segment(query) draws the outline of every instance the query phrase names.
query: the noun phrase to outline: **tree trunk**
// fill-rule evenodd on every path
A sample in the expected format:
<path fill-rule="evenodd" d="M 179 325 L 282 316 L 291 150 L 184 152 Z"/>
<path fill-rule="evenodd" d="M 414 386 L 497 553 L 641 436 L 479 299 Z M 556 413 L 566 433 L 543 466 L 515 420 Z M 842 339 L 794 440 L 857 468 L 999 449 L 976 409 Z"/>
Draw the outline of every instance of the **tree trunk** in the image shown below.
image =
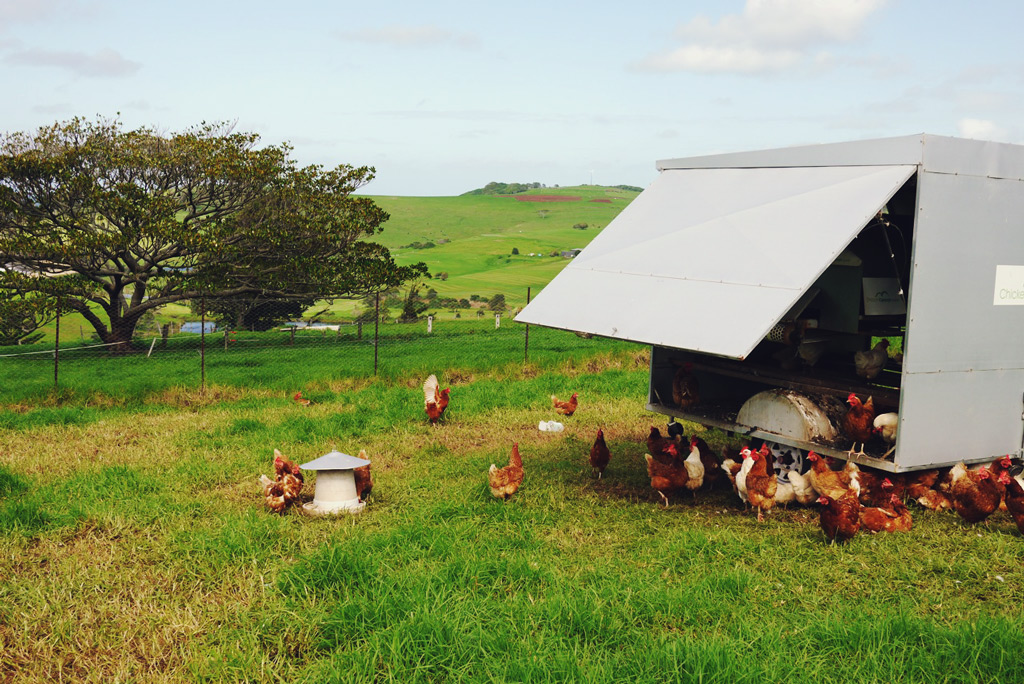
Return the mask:
<path fill-rule="evenodd" d="M 132 340 L 135 329 L 141 314 L 137 315 L 113 319 L 110 322 L 110 329 L 100 335 L 103 342 L 111 346 L 108 348 L 110 352 L 119 354 L 132 352 Z"/>

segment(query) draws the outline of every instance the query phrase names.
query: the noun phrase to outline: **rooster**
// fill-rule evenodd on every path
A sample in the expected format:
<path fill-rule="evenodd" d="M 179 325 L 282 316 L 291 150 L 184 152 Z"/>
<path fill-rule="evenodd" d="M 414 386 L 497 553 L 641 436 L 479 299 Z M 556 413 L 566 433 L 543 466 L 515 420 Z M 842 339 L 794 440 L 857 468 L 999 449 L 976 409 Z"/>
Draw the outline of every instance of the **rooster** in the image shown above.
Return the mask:
<path fill-rule="evenodd" d="M 506 500 L 518 491 L 522 483 L 524 476 L 523 465 L 517 442 L 513 446 L 507 467 L 499 468 L 492 463 L 488 472 L 488 478 L 491 494 L 497 498 Z"/>
<path fill-rule="evenodd" d="M 555 395 L 551 395 L 551 401 L 555 411 L 557 413 L 568 417 L 573 415 L 577 409 L 578 405 L 578 393 L 573 393 L 568 401 L 559 400 Z"/>
<path fill-rule="evenodd" d="M 951 469 L 952 478 L 949 495 L 955 511 L 968 523 L 977 523 L 985 520 L 997 509 L 1001 500 L 1000 487 L 987 468 L 983 467 L 977 470 L 970 470 L 961 462 Z"/>
<path fill-rule="evenodd" d="M 888 357 L 888 351 L 889 341 L 884 338 L 877 342 L 871 350 L 865 351 L 857 351 L 854 355 L 854 363 L 857 376 L 868 379 L 873 379 L 877 377 L 884 368 Z"/>
<path fill-rule="evenodd" d="M 820 496 L 817 501 L 822 506 L 819 523 L 824 534 L 832 543 L 848 541 L 854 537 L 860 528 L 860 505 L 857 497 L 852 491 L 848 491 L 837 500 L 825 495 Z"/>
<path fill-rule="evenodd" d="M 895 411 L 876 415 L 873 421 L 873 433 L 878 434 L 886 444 L 891 445 L 889 449 L 882 456 L 883 459 L 895 450 L 895 444 L 897 435 L 898 421 L 898 415 Z"/>
<path fill-rule="evenodd" d="M 672 388 L 672 396 L 676 406 L 683 410 L 687 410 L 699 403 L 699 383 L 696 377 L 692 372 L 692 363 L 687 362 L 678 370 L 673 379 Z"/>
<path fill-rule="evenodd" d="M 668 495 L 683 491 L 686 487 L 689 477 L 688 472 L 684 464 L 673 459 L 667 462 L 662 462 L 648 453 L 645 458 L 652 488 L 656 490 L 664 503 L 666 510 L 669 505 Z"/>
<path fill-rule="evenodd" d="M 771 509 L 774 505 L 778 485 L 777 478 L 773 468 L 769 476 L 767 455 L 771 452 L 764 444 L 759 452 L 753 452 L 749 458 L 752 464 L 746 476 L 746 488 L 749 501 L 757 510 L 757 519 L 760 523 L 764 519 L 763 512 Z"/>
<path fill-rule="evenodd" d="M 358 497 L 361 501 L 365 501 L 372 490 L 374 484 L 372 478 L 369 464 L 352 469 L 355 479 L 355 485 Z M 365 449 L 361 449 L 358 454 L 359 459 L 368 460 Z"/>
<path fill-rule="evenodd" d="M 589 462 L 591 466 L 597 473 L 598 479 L 602 477 L 604 470 L 610 462 L 610 452 L 606 443 L 603 430 L 599 428 L 595 441 L 590 449 L 589 458 Z"/>
<path fill-rule="evenodd" d="M 446 388 L 442 391 L 439 391 L 439 384 L 435 375 L 431 374 L 426 380 L 423 386 L 425 401 L 425 411 L 432 426 L 436 426 L 449 404 L 450 388 Z"/>
<path fill-rule="evenodd" d="M 309 406 L 314 403 L 312 400 L 304 398 L 302 395 L 302 391 L 300 390 L 293 396 L 293 400 L 297 403 L 304 406 Z"/>
<path fill-rule="evenodd" d="M 847 453 L 851 455 L 855 454 L 865 456 L 864 447 L 866 441 L 870 439 L 873 433 L 873 423 L 875 415 L 875 411 L 872 397 L 868 397 L 867 401 L 862 403 L 855 393 L 850 393 L 846 402 L 851 406 L 842 417 L 842 428 L 847 437 L 855 442 Z M 862 448 L 858 451 L 854 450 L 859 442 Z"/>

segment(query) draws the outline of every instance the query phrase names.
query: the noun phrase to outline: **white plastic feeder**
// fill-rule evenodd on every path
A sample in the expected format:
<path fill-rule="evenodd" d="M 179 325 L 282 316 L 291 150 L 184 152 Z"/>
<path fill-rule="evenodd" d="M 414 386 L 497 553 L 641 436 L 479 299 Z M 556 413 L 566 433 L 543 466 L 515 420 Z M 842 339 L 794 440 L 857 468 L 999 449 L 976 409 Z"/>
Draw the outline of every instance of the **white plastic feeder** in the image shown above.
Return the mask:
<path fill-rule="evenodd" d="M 353 514 L 361 512 L 365 506 L 359 499 L 355 484 L 353 469 L 371 464 L 370 461 L 336 451 L 333 451 L 308 463 L 300 465 L 301 469 L 317 472 L 313 501 L 305 504 L 304 510 L 315 515 L 328 515 L 346 512 Z"/>

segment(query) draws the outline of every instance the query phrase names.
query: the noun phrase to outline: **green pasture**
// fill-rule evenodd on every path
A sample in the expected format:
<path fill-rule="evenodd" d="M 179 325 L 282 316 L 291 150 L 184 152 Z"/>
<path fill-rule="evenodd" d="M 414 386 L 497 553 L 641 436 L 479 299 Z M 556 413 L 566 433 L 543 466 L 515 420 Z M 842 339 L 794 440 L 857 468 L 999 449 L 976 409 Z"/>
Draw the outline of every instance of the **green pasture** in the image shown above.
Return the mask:
<path fill-rule="evenodd" d="M 794 682 L 1014 682 L 1024 680 L 1023 540 L 1005 512 L 972 527 L 955 516 L 916 509 L 910 533 L 858 536 L 843 546 L 825 542 L 813 508 L 778 509 L 760 524 L 729 489 L 676 497 L 666 510 L 650 487 L 643 461 L 646 430 L 664 419 L 644 411 L 649 356 L 643 347 L 549 332 L 529 362 L 499 359 L 504 342 L 480 327 L 442 346 L 410 330 L 390 335 L 387 370 L 377 377 L 349 373 L 323 342 L 299 338 L 286 355 L 269 345 L 210 358 L 215 379 L 203 392 L 186 375 L 194 349 L 167 350 L 148 367 L 143 354 L 89 360 L 75 387 L 56 395 L 26 394 L 0 408 L 0 681 L 165 682 Z M 367 451 L 376 481 L 366 511 L 357 517 L 310 518 L 295 510 L 278 517 L 265 509 L 256 477 L 269 472 L 274 448 L 302 463 L 332 450 Z M 485 475 L 491 462 L 503 465 L 518 441 L 526 474 L 521 490 L 506 503 L 490 496 Z M 452 404 L 437 428 L 425 421 L 421 384 L 429 371 L 451 389 Z M 537 421 L 554 419 L 549 396 L 579 392 L 580 407 L 561 433 L 539 433 Z M 599 427 L 605 430 L 613 458 L 602 479 L 595 480 L 585 456 Z M 112 379 L 138 377 L 118 393 L 90 389 L 87 377 L 105 373 Z M 739 438 L 689 425 L 716 449 Z M 315 403 L 305 408 L 290 399 L 297 388 Z M 139 377 L 122 362 L 150 370 Z M 316 491 L 311 473 L 305 496 Z"/>

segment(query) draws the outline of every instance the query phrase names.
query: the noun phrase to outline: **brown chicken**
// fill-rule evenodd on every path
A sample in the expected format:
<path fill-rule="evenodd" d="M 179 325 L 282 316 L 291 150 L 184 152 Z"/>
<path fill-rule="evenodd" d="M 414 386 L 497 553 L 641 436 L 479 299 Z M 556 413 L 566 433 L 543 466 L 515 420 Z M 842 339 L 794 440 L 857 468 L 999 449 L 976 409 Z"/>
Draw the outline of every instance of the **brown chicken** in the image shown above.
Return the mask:
<path fill-rule="evenodd" d="M 828 462 L 814 451 L 809 451 L 808 460 L 812 462 L 812 467 L 807 473 L 807 477 L 812 487 L 820 494 L 835 500 L 840 499 L 849 489 L 849 476 L 840 471 L 834 471 L 829 467 Z"/>
<path fill-rule="evenodd" d="M 856 495 L 849 489 L 844 495 L 837 500 L 825 495 L 820 496 L 817 501 L 822 506 L 819 523 L 822 530 L 826 537 L 833 542 L 845 542 L 854 537 L 860 528 L 860 505 Z"/>
<path fill-rule="evenodd" d="M 1018 481 L 1014 478 L 1008 477 L 1008 482 L 1006 482 L 1005 495 L 1004 499 L 1008 513 L 1014 521 L 1019 531 L 1024 535 L 1024 489 Z"/>
<path fill-rule="evenodd" d="M 773 467 L 769 475 L 768 465 L 769 461 L 768 455 L 769 451 L 765 445 L 760 452 L 751 452 L 750 458 L 754 461 L 746 477 L 746 487 L 748 499 L 751 505 L 757 508 L 757 521 L 764 521 L 763 512 L 771 509 L 774 505 L 778 485 L 777 478 Z"/>
<path fill-rule="evenodd" d="M 864 445 L 873 436 L 875 411 L 872 396 L 862 403 L 855 394 L 851 393 L 848 397 L 847 402 L 850 406 L 842 418 L 842 429 L 846 436 L 854 442 L 848 453 L 852 454 L 865 455 Z M 855 451 L 858 443 L 862 445 L 859 451 Z"/>
<path fill-rule="evenodd" d="M 699 403 L 699 383 L 696 377 L 692 372 L 692 363 L 687 362 L 677 371 L 673 379 L 672 390 L 673 400 L 677 407 L 685 410 L 691 408 Z"/>
<path fill-rule="evenodd" d="M 555 411 L 557 413 L 568 417 L 573 415 L 577 409 L 578 405 L 578 393 L 573 393 L 568 401 L 559 400 L 555 395 L 551 395 L 551 401 Z"/>
<path fill-rule="evenodd" d="M 875 470 L 866 468 L 859 471 L 858 478 L 860 486 L 859 497 L 862 506 L 877 507 L 884 507 L 888 505 L 890 496 L 894 494 L 902 499 L 905 492 L 905 480 L 901 473 L 891 473 L 884 475 Z"/>
<path fill-rule="evenodd" d="M 1001 476 L 1004 472 L 1008 473 L 1013 464 L 1010 456 L 1006 455 L 996 460 L 987 467 L 1000 493 L 1001 500 L 1005 493 L 1005 479 Z"/>
<path fill-rule="evenodd" d="M 371 475 L 370 464 L 353 469 L 357 494 L 360 500 L 365 502 L 368 496 L 371 492 L 374 484 Z M 368 460 L 365 449 L 361 449 L 358 454 L 359 459 Z"/>
<path fill-rule="evenodd" d="M 860 515 L 861 528 L 874 533 L 883 532 L 909 531 L 912 526 L 912 516 L 898 496 L 891 494 L 885 506 L 871 507 L 862 507 Z"/>
<path fill-rule="evenodd" d="M 665 462 L 656 459 L 650 454 L 645 454 L 645 458 L 652 488 L 656 490 L 668 509 L 669 503 L 668 496 L 685 490 L 689 477 L 688 472 L 683 462 L 672 460 Z"/>
<path fill-rule="evenodd" d="M 701 463 L 704 465 L 704 489 L 711 490 L 719 488 L 726 479 L 726 472 L 720 468 L 721 464 L 705 440 L 699 437 L 695 436 L 690 439 L 691 444 L 695 444 L 699 450 Z"/>
<path fill-rule="evenodd" d="M 646 441 L 648 453 L 652 455 L 657 461 L 664 463 L 670 463 L 681 462 L 678 447 L 674 442 L 662 436 L 660 431 L 657 427 L 652 426 Z"/>
<path fill-rule="evenodd" d="M 293 396 L 293 400 L 297 403 L 304 406 L 309 406 L 313 404 L 312 400 L 307 399 L 302 396 L 302 392 L 300 391 Z"/>
<path fill-rule="evenodd" d="M 488 477 L 490 489 L 493 496 L 506 500 L 518 491 L 524 478 L 524 469 L 518 446 L 518 443 L 514 443 L 507 466 L 499 469 L 493 462 L 489 468 Z"/>
<path fill-rule="evenodd" d="M 599 428 L 595 441 L 590 449 L 589 458 L 589 462 L 591 466 L 596 472 L 599 480 L 602 476 L 604 470 L 610 462 L 610 452 L 606 443 L 603 430 Z"/>
<path fill-rule="evenodd" d="M 952 468 L 951 473 L 950 499 L 952 500 L 953 508 L 965 521 L 972 524 L 984 521 L 998 508 L 1001 500 L 1000 486 L 991 475 L 990 471 L 985 467 L 975 470 L 969 470 L 962 461 Z"/>
<path fill-rule="evenodd" d="M 432 426 L 435 426 L 445 412 L 449 404 L 450 394 L 450 387 L 439 391 L 439 384 L 435 375 L 431 374 L 427 379 L 423 385 L 425 400 L 425 411 Z"/>
<path fill-rule="evenodd" d="M 303 486 L 304 479 L 299 467 L 284 456 L 279 450 L 275 449 L 273 465 L 276 479 L 272 480 L 262 473 L 259 478 L 267 506 L 272 512 L 283 513 L 287 507 L 297 500 Z"/>

